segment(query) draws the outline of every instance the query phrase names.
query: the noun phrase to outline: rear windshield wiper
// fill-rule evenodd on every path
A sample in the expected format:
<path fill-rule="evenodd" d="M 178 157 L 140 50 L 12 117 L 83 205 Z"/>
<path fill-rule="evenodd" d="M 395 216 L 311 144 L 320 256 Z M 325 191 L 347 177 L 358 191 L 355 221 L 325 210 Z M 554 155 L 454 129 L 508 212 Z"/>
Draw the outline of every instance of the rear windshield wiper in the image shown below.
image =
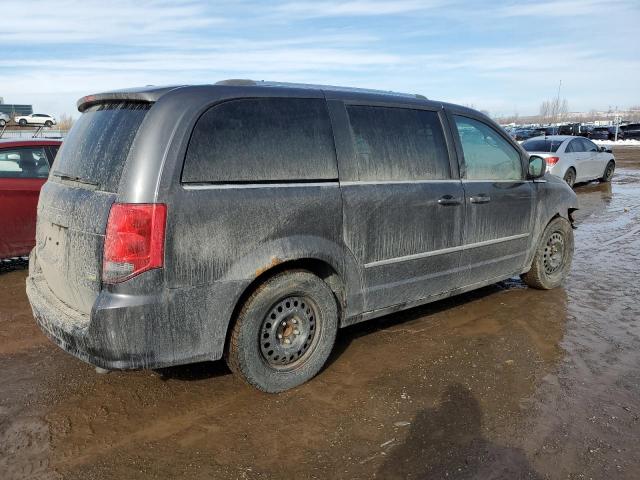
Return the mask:
<path fill-rule="evenodd" d="M 71 175 L 63 173 L 58 171 L 53 171 L 53 175 L 63 180 L 72 181 L 73 181 L 97 187 L 98 185 L 97 183 L 84 178 L 79 176 Z"/>

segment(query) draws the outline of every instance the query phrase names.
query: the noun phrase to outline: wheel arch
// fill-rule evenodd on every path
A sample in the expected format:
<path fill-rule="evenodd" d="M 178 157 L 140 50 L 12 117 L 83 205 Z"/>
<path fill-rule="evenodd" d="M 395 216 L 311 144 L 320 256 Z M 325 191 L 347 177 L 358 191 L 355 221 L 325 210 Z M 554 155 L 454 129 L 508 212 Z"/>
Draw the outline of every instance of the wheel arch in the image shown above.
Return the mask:
<path fill-rule="evenodd" d="M 322 279 L 329 287 L 332 291 L 335 297 L 338 311 L 338 325 L 341 326 L 346 315 L 347 287 L 345 280 L 340 274 L 337 269 L 326 260 L 313 257 L 305 257 L 279 261 L 279 259 L 274 259 L 269 266 L 259 270 L 256 276 L 244 289 L 237 298 L 231 315 L 227 322 L 225 334 L 224 351 L 228 349 L 232 328 L 237 318 L 239 312 L 246 300 L 265 282 L 276 275 L 288 271 L 303 270 L 308 271 Z"/>

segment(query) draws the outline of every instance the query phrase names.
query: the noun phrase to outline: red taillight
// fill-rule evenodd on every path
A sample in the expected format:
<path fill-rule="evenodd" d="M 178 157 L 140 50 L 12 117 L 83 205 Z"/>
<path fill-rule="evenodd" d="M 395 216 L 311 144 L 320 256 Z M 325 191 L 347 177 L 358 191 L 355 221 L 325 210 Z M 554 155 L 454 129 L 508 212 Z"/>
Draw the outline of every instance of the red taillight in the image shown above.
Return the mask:
<path fill-rule="evenodd" d="M 554 165 L 559 161 L 559 157 L 553 156 L 549 157 L 548 157 L 545 159 L 548 166 L 550 165 Z"/>
<path fill-rule="evenodd" d="M 107 283 L 116 283 L 121 282 L 150 269 L 163 267 L 164 261 L 164 243 L 166 219 L 166 204 L 134 204 L 114 203 L 111 208 L 106 229 L 104 248 L 102 280 Z"/>

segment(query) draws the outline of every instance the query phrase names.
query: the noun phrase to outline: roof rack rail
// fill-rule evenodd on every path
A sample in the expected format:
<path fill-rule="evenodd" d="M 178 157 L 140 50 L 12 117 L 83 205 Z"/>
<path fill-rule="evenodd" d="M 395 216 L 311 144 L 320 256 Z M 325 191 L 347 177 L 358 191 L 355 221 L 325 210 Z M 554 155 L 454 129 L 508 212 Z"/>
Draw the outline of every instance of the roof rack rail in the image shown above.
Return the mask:
<path fill-rule="evenodd" d="M 346 92 L 375 94 L 380 95 L 392 95 L 428 100 L 426 96 L 419 94 L 414 94 L 374 89 L 351 87 L 346 87 L 327 85 L 283 82 L 267 81 L 262 80 L 258 81 L 247 79 L 225 79 L 215 83 L 215 85 L 234 86 L 253 86 L 280 87 L 299 88 L 340 91 Z"/>

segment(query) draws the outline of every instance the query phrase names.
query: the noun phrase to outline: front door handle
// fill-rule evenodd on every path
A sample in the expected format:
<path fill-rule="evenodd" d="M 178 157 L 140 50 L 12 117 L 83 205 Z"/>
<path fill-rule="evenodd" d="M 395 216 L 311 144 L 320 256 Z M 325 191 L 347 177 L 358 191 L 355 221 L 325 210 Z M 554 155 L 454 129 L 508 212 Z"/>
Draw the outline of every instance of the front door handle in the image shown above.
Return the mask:
<path fill-rule="evenodd" d="M 491 200 L 490 196 L 489 196 L 485 194 L 481 194 L 479 195 L 470 197 L 470 201 L 471 203 L 480 204 L 489 203 Z"/>
<path fill-rule="evenodd" d="M 451 195 L 445 195 L 438 200 L 438 204 L 444 206 L 459 205 L 461 204 L 461 200 Z"/>

